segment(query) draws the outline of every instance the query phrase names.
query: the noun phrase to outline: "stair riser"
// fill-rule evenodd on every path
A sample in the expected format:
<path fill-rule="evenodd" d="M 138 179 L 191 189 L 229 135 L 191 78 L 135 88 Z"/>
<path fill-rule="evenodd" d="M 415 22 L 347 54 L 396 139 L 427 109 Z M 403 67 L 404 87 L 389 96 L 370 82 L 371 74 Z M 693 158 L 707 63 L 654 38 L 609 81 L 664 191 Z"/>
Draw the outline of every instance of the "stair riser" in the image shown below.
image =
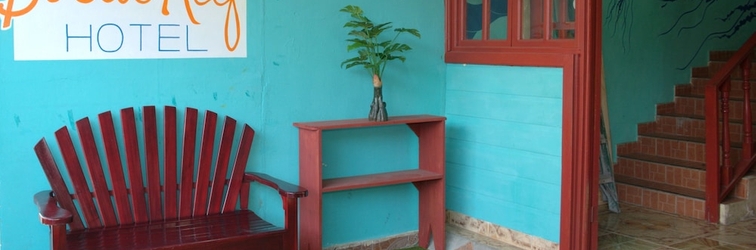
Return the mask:
<path fill-rule="evenodd" d="M 618 163 L 615 167 L 615 174 L 668 184 L 680 187 L 705 191 L 705 171 L 701 170 L 680 167 L 663 164 L 644 161 L 620 157 Z"/>
<path fill-rule="evenodd" d="M 701 97 L 705 96 L 705 88 L 708 84 L 709 78 L 694 78 L 691 80 L 691 84 L 684 84 L 675 86 L 675 94 L 685 96 L 699 96 Z M 743 99 L 742 81 L 738 80 L 732 80 L 731 83 L 730 94 L 731 98 Z M 751 99 L 756 99 L 756 81 L 750 81 L 750 87 Z"/>
<path fill-rule="evenodd" d="M 669 213 L 677 214 L 688 217 L 703 220 L 704 218 L 704 201 L 699 199 L 691 198 L 654 190 L 618 183 L 617 186 L 618 197 L 620 201 L 649 208 Z"/>
<path fill-rule="evenodd" d="M 664 115 L 684 115 L 705 116 L 705 102 L 703 98 L 687 97 L 681 97 L 677 96 L 673 104 L 657 105 L 657 114 Z M 730 119 L 741 120 L 743 119 L 743 102 L 736 100 L 729 100 L 729 115 Z M 756 113 L 756 105 L 752 103 L 752 108 L 751 112 L 752 116 Z"/>
<path fill-rule="evenodd" d="M 683 160 L 705 163 L 705 146 L 703 143 L 689 142 L 667 139 L 650 137 L 639 135 L 638 141 L 625 144 L 618 145 L 618 154 L 631 153 L 642 153 L 650 155 L 666 157 Z"/>
<path fill-rule="evenodd" d="M 638 133 L 642 135 L 655 134 L 661 134 L 701 138 L 705 138 L 705 120 L 685 117 L 663 116 L 657 116 L 656 121 L 638 125 Z M 743 126 L 739 123 L 730 123 L 729 127 L 730 129 L 731 142 L 740 143 L 743 141 Z M 756 131 L 756 125 L 753 125 L 751 132 L 753 138 Z"/>

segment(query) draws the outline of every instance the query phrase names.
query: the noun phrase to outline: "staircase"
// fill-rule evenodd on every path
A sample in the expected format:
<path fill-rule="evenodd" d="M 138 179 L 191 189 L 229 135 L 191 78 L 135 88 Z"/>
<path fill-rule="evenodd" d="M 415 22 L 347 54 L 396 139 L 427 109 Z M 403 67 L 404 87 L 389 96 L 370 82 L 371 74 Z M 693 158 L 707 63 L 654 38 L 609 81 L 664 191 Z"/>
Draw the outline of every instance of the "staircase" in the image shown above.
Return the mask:
<path fill-rule="evenodd" d="M 617 145 L 618 162 L 614 167 L 618 197 L 621 202 L 637 205 L 664 212 L 705 220 L 705 188 L 706 184 L 705 151 L 704 87 L 708 81 L 735 52 L 711 52 L 708 67 L 693 68 L 691 83 L 675 87 L 675 102 L 657 105 L 656 121 L 638 125 L 638 141 Z M 719 223 L 730 224 L 752 215 L 756 202 L 756 175 L 750 173 L 740 180 L 735 190 L 720 206 Z M 730 95 L 731 114 L 742 114 L 743 106 L 742 74 L 734 73 L 732 79 L 732 91 Z M 732 136 L 732 162 L 739 162 L 742 145 L 742 136 Z M 742 116 L 730 115 L 730 131 L 742 131 Z M 751 97 L 756 96 L 756 88 L 751 88 Z M 756 69 L 756 61 L 752 61 L 750 70 Z M 756 79 L 756 74 L 751 74 L 750 79 Z"/>

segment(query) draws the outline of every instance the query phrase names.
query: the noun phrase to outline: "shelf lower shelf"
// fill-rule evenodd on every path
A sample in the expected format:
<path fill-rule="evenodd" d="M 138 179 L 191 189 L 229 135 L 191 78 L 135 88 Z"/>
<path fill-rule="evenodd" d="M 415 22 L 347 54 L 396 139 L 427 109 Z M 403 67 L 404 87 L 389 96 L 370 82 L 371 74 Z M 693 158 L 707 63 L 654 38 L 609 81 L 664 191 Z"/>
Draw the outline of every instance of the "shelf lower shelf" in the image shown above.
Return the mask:
<path fill-rule="evenodd" d="M 440 180 L 444 178 L 444 174 L 420 169 L 413 169 L 415 170 L 410 170 L 390 172 L 375 174 L 327 179 L 322 180 L 322 192 L 331 192 L 354 189 L 391 185 L 418 182 L 421 181 Z"/>

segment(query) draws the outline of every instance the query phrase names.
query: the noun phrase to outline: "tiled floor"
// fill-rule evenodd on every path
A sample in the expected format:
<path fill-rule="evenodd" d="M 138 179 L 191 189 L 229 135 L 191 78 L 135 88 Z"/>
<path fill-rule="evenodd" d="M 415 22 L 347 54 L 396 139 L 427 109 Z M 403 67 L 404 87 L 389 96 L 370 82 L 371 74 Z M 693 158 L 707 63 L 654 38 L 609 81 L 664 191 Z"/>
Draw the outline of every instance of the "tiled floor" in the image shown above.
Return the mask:
<path fill-rule="evenodd" d="M 756 249 L 756 217 L 752 216 L 746 218 L 742 221 L 731 225 L 726 225 L 711 224 L 700 220 L 659 212 L 628 204 L 621 204 L 622 213 L 617 214 L 607 211 L 600 213 L 599 218 L 599 230 L 598 249 L 625 249 L 640 250 L 651 249 L 670 250 L 674 249 L 717 250 L 737 250 Z M 453 227 L 447 227 L 447 249 L 460 250 L 519 249 L 513 246 L 505 245 L 484 237 L 476 236 L 465 230 L 460 230 Z"/>
<path fill-rule="evenodd" d="M 626 204 L 621 205 L 622 212 L 617 214 L 606 211 L 599 214 L 599 249 L 699 249 L 703 250 L 714 249 L 756 249 L 756 217 L 751 216 L 740 222 L 730 225 L 711 224 L 704 221 L 698 220 L 657 212 L 639 207 Z"/>

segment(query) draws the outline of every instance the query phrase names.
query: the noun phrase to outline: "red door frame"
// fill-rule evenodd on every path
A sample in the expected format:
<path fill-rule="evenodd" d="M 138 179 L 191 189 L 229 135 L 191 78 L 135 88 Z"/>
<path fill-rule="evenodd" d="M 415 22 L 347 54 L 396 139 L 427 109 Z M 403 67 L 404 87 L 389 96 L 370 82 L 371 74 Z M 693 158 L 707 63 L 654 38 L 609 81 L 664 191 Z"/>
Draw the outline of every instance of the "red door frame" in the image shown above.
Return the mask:
<path fill-rule="evenodd" d="M 536 42 L 532 43 L 522 40 L 503 42 L 486 40 L 476 41 L 465 40 L 461 24 L 453 21 L 455 16 L 464 15 L 464 7 L 459 0 L 447 0 L 447 42 L 445 60 L 450 63 L 466 63 L 527 66 L 563 67 L 563 117 L 562 140 L 562 181 L 560 225 L 560 249 L 597 249 L 598 239 L 598 172 L 600 115 L 601 47 L 602 0 L 588 0 L 576 1 L 575 39 L 568 41 Z M 520 1 L 512 1 L 509 10 L 520 11 Z M 520 27 L 519 21 L 513 19 L 514 27 Z M 522 16 L 519 12 L 514 17 Z M 517 33 L 510 30 L 510 34 Z M 455 20 L 466 20 L 462 18 Z"/>

